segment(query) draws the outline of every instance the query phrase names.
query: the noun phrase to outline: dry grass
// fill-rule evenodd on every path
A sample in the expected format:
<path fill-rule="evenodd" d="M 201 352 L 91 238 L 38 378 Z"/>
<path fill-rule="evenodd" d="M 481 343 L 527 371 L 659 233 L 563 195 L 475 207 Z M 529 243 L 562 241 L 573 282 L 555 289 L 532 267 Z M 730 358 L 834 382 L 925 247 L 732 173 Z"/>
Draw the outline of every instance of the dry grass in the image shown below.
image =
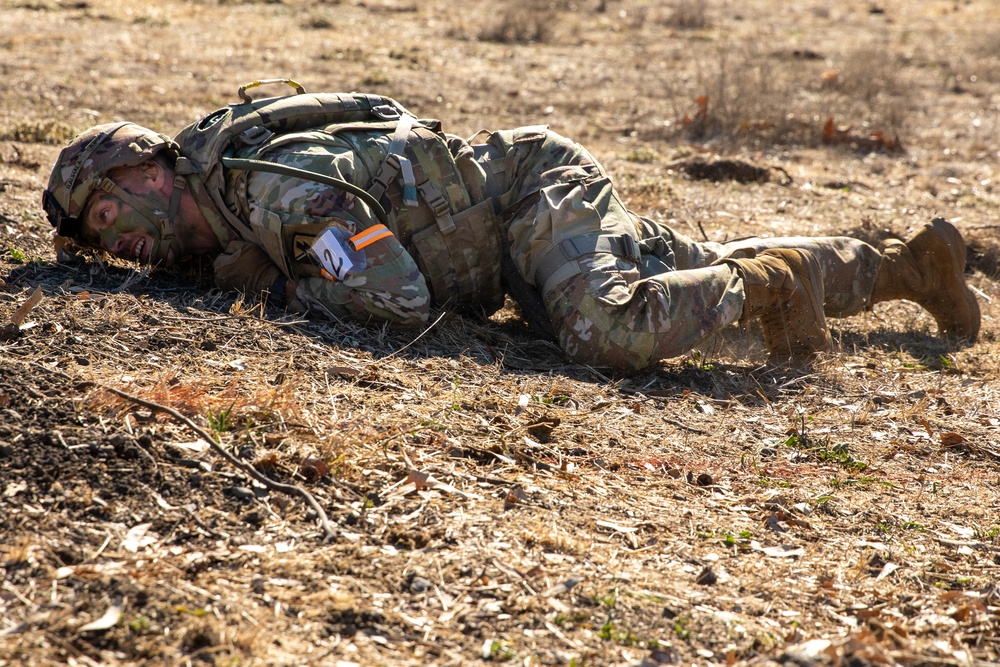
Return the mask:
<path fill-rule="evenodd" d="M 16 332 L 0 331 L 0 664 L 471 664 L 482 661 L 511 664 L 782 664 L 984 665 L 998 662 L 1000 374 L 996 165 L 996 53 L 987 36 L 1000 11 L 987 3 L 896 2 L 873 14 L 869 3 L 648 3 L 635 1 L 527 3 L 410 3 L 125 3 L 91 0 L 86 5 L 1 2 L 0 52 L 8 77 L 0 137 L 0 324 L 39 286 L 45 295 Z M 239 82 L 285 74 L 314 90 L 377 88 L 458 133 L 543 122 L 585 142 L 613 174 L 632 210 L 666 220 L 695 238 L 847 233 L 871 241 L 908 235 L 932 215 L 948 215 L 971 241 L 969 281 L 982 297 L 983 334 L 976 347 L 950 347 L 914 303 L 881 304 L 864 316 L 831 322 L 836 348 L 807 373 L 765 366 L 758 331 L 727 330 L 684 357 L 624 378 L 566 363 L 554 346 L 529 338 L 510 307 L 489 322 L 446 317 L 421 336 L 352 324 L 298 321 L 214 290 L 205 273 L 149 273 L 115 261 L 56 265 L 38 199 L 63 130 L 125 117 L 168 132 L 233 99 Z M 105 393 L 94 382 L 175 407 L 215 435 L 234 454 L 280 480 L 305 486 L 325 508 L 341 536 L 321 545 L 315 518 L 298 498 L 264 491 L 198 446 L 184 426 Z M 787 171 L 792 183 L 688 180 L 678 164 L 722 157 Z M 863 143 L 823 144 L 827 117 L 860 138 L 897 131 L 906 151 L 862 151 Z M 106 631 L 81 629 L 116 608 L 122 617 Z M 691 132 L 702 94 L 709 98 L 700 134 Z"/>
<path fill-rule="evenodd" d="M 75 136 L 79 130 L 75 130 L 61 121 L 48 119 L 39 121 L 22 121 L 0 131 L 0 140 L 31 143 L 53 144 L 58 145 L 65 144 Z"/>
<path fill-rule="evenodd" d="M 710 27 L 710 8 L 706 2 L 695 0 L 677 0 L 668 4 L 668 15 L 662 20 L 663 24 L 669 27 L 685 30 L 700 30 Z"/>

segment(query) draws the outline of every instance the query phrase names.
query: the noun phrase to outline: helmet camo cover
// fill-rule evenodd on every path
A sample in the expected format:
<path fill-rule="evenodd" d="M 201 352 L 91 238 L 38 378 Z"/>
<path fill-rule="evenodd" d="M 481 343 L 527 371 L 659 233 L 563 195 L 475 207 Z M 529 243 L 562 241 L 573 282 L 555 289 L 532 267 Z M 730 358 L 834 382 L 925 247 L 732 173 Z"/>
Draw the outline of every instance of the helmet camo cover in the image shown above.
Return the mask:
<path fill-rule="evenodd" d="M 49 220 L 59 235 L 79 240 L 81 228 L 81 216 L 87 201 L 94 190 L 100 187 L 108 172 L 116 168 L 135 166 L 144 162 L 172 143 L 169 138 L 130 122 L 119 122 L 95 126 L 78 135 L 61 152 L 52 170 L 47 189 L 43 192 L 42 205 Z"/>

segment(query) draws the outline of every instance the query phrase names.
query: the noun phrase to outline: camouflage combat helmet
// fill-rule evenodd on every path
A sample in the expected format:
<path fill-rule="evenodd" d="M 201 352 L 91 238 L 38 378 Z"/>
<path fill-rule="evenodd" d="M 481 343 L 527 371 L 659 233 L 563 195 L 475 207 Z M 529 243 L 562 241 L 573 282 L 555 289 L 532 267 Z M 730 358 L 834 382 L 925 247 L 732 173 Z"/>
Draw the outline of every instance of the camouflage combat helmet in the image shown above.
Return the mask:
<path fill-rule="evenodd" d="M 53 168 L 47 188 L 43 194 L 42 204 L 49 221 L 56 229 L 58 235 L 80 240 L 81 219 L 87 200 L 96 189 L 103 189 L 132 205 L 134 198 L 108 178 L 107 173 L 115 168 L 136 166 L 151 158 L 165 148 L 176 150 L 172 141 L 167 137 L 130 122 L 119 122 L 96 126 L 80 134 L 62 150 Z M 164 236 L 173 236 L 169 232 L 170 222 L 155 214 L 154 219 Z"/>

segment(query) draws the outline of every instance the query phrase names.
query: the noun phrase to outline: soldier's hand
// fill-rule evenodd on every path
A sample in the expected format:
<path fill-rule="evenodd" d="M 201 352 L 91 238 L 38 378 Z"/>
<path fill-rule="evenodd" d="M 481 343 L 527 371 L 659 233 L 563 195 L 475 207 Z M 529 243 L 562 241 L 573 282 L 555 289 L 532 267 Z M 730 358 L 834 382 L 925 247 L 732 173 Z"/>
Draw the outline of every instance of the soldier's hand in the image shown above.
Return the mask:
<path fill-rule="evenodd" d="M 242 241 L 231 241 L 223 253 L 214 261 L 214 272 L 217 285 L 222 290 L 238 290 L 250 294 L 257 294 L 266 290 L 279 289 L 280 293 L 273 296 L 284 301 L 284 281 L 280 280 L 283 276 L 282 272 L 258 245 Z"/>

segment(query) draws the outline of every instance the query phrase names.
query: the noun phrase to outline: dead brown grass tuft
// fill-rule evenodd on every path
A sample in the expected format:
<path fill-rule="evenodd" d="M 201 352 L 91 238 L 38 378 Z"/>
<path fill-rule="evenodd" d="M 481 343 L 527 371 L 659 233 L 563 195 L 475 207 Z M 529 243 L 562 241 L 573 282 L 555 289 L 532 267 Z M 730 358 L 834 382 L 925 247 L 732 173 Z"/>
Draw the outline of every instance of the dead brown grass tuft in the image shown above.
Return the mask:
<path fill-rule="evenodd" d="M 714 60 L 699 61 L 697 87 L 677 128 L 683 134 L 702 141 L 721 139 L 736 145 L 759 147 L 794 144 L 816 145 L 824 138 L 824 122 L 831 117 L 860 137 L 885 136 L 887 142 L 871 142 L 862 138 L 853 143 L 865 150 L 877 149 L 884 143 L 899 144 L 914 103 L 905 80 L 905 65 L 895 53 L 883 46 L 859 46 L 840 54 L 825 56 L 810 49 L 794 49 L 784 53 L 773 50 L 774 36 L 765 32 L 748 39 L 729 41 L 718 45 Z M 831 69 L 827 61 L 835 63 Z"/>
<path fill-rule="evenodd" d="M 532 0 L 506 0 L 497 7 L 497 14 L 491 17 L 489 23 L 478 30 L 476 36 L 479 40 L 507 44 L 544 44 L 550 42 L 555 34 L 555 24 L 558 16 L 548 7 L 540 7 Z"/>
<path fill-rule="evenodd" d="M 71 126 L 61 121 L 52 119 L 43 120 L 26 120 L 17 122 L 0 130 L 0 140 L 7 141 L 16 141 L 30 143 L 39 143 L 56 145 L 68 143 L 77 133 Z"/>
<path fill-rule="evenodd" d="M 262 425 L 298 421 L 301 417 L 301 408 L 295 396 L 296 380 L 281 373 L 273 378 L 256 378 L 248 384 L 246 377 L 235 379 L 218 376 L 214 378 L 204 374 L 194 378 L 174 371 L 143 382 L 136 395 L 141 398 L 175 409 L 221 433 L 231 431 L 244 432 Z M 135 410 L 135 405 L 98 388 L 88 396 L 87 407 L 98 412 L 114 411 L 119 414 L 138 413 L 140 421 L 154 419 L 146 410 Z M 134 378 L 124 377 L 125 383 L 133 383 Z"/>
<path fill-rule="evenodd" d="M 303 20 L 302 24 L 303 28 L 314 30 L 328 30 L 335 27 L 335 22 L 331 17 L 325 14 L 313 13 Z"/>
<path fill-rule="evenodd" d="M 880 43 L 860 46 L 849 51 L 843 56 L 841 69 L 831 90 L 835 92 L 834 100 L 839 113 L 835 112 L 841 119 L 874 131 L 880 131 L 889 136 L 901 137 L 905 135 L 907 121 L 914 103 L 905 76 L 905 65 L 897 52 Z"/>
<path fill-rule="evenodd" d="M 788 66 L 774 59 L 765 45 L 770 41 L 765 34 L 752 40 L 723 44 L 717 49 L 715 62 L 700 62 L 699 94 L 695 100 L 695 107 L 679 127 L 687 134 L 700 139 L 721 137 L 751 145 L 782 143 L 801 143 L 809 140 L 812 133 L 811 122 L 802 107 L 801 93 L 808 87 L 812 67 L 806 66 Z"/>
<path fill-rule="evenodd" d="M 974 229 L 966 233 L 966 239 L 968 247 L 967 264 L 978 270 L 988 277 L 995 280 L 1000 277 L 1000 239 L 998 239 L 998 226 L 994 224 L 984 226 L 979 229 Z"/>
<path fill-rule="evenodd" d="M 709 5 L 703 0 L 675 0 L 667 5 L 668 15 L 662 19 L 663 24 L 669 27 L 685 30 L 699 30 L 708 28 L 711 24 L 709 16 Z"/>
<path fill-rule="evenodd" d="M 538 548 L 545 552 L 549 552 L 572 555 L 586 552 L 586 544 L 573 534 L 569 527 L 562 525 L 552 517 L 539 518 L 530 524 L 526 525 L 521 537 L 527 548 Z"/>

